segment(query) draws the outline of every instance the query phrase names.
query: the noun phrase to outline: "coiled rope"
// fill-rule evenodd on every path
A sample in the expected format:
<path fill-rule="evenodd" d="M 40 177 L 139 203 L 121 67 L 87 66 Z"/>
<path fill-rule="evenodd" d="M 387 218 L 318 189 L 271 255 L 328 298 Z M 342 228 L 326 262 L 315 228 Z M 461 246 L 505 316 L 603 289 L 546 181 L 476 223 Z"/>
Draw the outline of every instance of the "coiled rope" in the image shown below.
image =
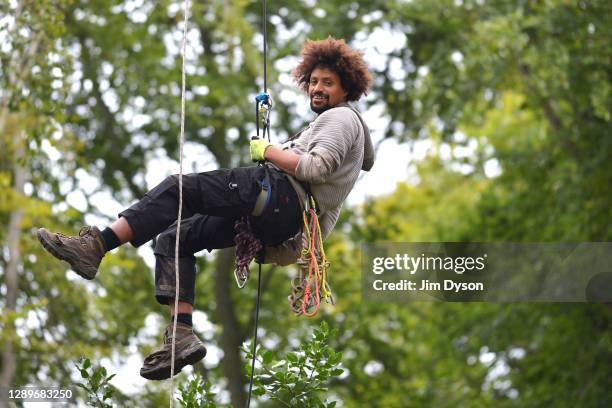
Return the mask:
<path fill-rule="evenodd" d="M 236 246 L 236 252 L 235 261 L 236 265 L 235 274 L 236 281 L 239 288 L 243 288 L 248 279 L 250 271 L 249 266 L 252 261 L 263 248 L 261 241 L 254 236 L 249 225 L 248 219 L 237 220 L 234 227 L 237 233 L 234 239 Z"/>
<path fill-rule="evenodd" d="M 314 317 L 317 313 L 320 307 L 321 295 L 326 302 L 333 304 L 335 303 L 330 287 L 327 281 L 327 277 L 330 265 L 325 253 L 323 244 L 323 240 L 314 201 L 311 196 L 309 206 L 303 211 L 303 227 L 308 245 L 302 250 L 300 258 L 297 262 L 300 269 L 300 275 L 292 281 L 292 292 L 288 299 L 293 312 L 297 315 L 303 314 L 308 317 Z"/>

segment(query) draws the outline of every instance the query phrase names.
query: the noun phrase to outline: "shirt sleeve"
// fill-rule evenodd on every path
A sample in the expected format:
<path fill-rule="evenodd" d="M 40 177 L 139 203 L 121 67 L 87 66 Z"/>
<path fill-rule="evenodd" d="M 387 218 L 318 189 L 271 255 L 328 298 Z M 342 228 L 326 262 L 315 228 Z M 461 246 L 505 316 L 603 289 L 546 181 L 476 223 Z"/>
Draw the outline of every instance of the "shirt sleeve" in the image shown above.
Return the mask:
<path fill-rule="evenodd" d="M 326 239 L 329 235 L 333 229 L 339 217 L 341 209 L 341 206 L 340 206 L 322 214 L 319 218 L 319 223 L 323 238 Z"/>
<path fill-rule="evenodd" d="M 350 108 L 341 107 L 328 110 L 320 115 L 313 124 L 306 153 L 301 155 L 297 165 L 295 175 L 298 180 L 314 184 L 320 184 L 325 183 L 329 176 L 341 165 L 359 133 L 359 126 L 358 119 Z"/>

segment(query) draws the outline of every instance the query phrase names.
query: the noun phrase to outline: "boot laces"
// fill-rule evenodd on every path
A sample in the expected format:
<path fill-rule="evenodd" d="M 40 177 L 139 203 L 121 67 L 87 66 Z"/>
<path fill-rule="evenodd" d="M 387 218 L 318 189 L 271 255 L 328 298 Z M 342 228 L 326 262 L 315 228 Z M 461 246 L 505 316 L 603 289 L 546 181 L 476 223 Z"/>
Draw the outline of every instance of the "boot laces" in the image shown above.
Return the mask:
<path fill-rule="evenodd" d="M 79 232 L 79 237 L 83 237 L 91 234 L 91 226 L 85 226 L 81 228 Z"/>
<path fill-rule="evenodd" d="M 72 236 L 66 235 L 62 233 L 57 232 L 56 234 L 55 232 L 55 240 L 58 244 L 63 245 L 64 245 L 64 241 L 71 241 L 79 239 L 79 237 L 77 236 Z"/>
<path fill-rule="evenodd" d="M 72 236 L 63 234 L 59 232 L 55 233 L 55 239 L 58 244 L 64 245 L 65 241 L 78 241 L 83 244 L 87 242 L 83 238 L 87 236 L 91 236 L 91 226 L 85 226 L 80 229 L 78 236 Z"/>

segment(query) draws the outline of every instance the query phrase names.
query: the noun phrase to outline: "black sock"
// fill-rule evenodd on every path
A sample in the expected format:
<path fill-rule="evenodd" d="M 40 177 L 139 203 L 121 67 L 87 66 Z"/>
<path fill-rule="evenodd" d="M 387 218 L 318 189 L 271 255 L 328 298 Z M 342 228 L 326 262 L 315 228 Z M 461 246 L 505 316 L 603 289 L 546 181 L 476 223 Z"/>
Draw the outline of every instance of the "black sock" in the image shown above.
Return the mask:
<path fill-rule="evenodd" d="M 179 313 L 176 321 L 187 325 L 191 327 L 193 326 L 192 319 L 192 314 L 190 313 Z M 171 321 L 173 324 L 174 320 L 174 316 L 173 315 Z"/>
<path fill-rule="evenodd" d="M 121 244 L 120 240 L 119 239 L 112 229 L 107 227 L 101 232 L 102 238 L 103 239 L 106 250 L 106 251 L 110 251 L 120 246 Z"/>

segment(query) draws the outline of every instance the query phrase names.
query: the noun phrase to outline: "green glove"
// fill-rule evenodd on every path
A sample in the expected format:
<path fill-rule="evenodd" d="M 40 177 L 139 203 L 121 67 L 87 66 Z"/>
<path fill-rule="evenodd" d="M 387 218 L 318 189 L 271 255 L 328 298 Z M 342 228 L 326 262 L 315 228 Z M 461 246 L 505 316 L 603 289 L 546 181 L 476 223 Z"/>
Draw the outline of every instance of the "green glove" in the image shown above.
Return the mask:
<path fill-rule="evenodd" d="M 264 161 L 264 155 L 265 151 L 268 147 L 272 145 L 271 143 L 264 139 L 255 139 L 250 141 L 250 151 L 251 159 L 255 162 Z"/>

